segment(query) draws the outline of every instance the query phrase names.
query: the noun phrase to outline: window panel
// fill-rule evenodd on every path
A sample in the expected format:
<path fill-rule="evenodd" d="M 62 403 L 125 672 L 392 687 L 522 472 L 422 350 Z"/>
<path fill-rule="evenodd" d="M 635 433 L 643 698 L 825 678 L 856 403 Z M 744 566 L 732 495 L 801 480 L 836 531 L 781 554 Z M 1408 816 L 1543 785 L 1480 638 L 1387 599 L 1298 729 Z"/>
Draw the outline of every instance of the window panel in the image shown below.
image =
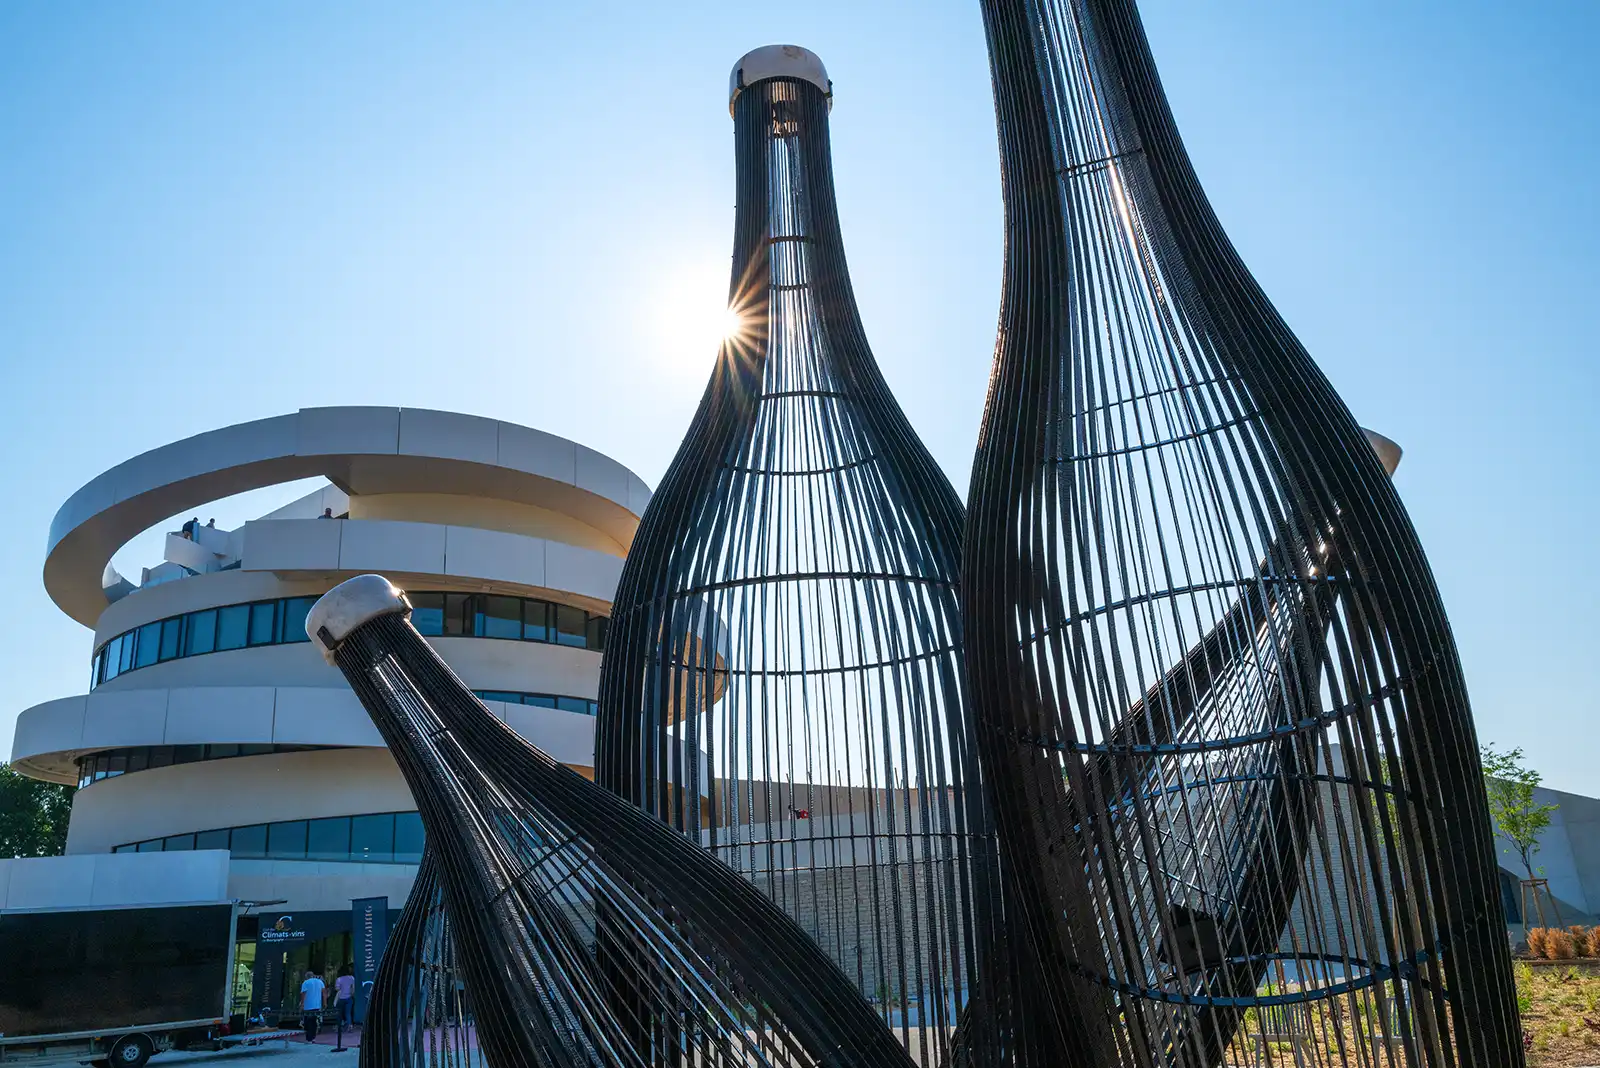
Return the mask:
<path fill-rule="evenodd" d="M 587 630 L 586 639 L 588 648 L 597 651 L 603 651 L 605 646 L 605 640 L 609 622 L 608 618 L 603 616 L 589 616 L 587 623 Z"/>
<path fill-rule="evenodd" d="M 447 592 L 444 596 L 444 635 L 449 636 L 471 636 L 472 632 L 471 595 Z"/>
<path fill-rule="evenodd" d="M 164 851 L 188 851 L 195 849 L 195 834 L 190 834 L 169 836 L 164 839 Z"/>
<path fill-rule="evenodd" d="M 133 665 L 133 660 L 136 632 L 129 632 L 119 637 L 118 670 L 119 674 L 130 670 Z"/>
<path fill-rule="evenodd" d="M 126 756 L 126 773 L 133 773 L 147 770 L 149 754 L 147 748 L 137 748 L 129 751 Z"/>
<path fill-rule="evenodd" d="M 173 746 L 155 746 L 149 748 L 148 769 L 155 769 L 170 766 L 173 762 Z"/>
<path fill-rule="evenodd" d="M 523 703 L 529 705 L 540 707 L 553 708 L 557 707 L 555 696 L 535 694 L 525 694 L 523 697 Z"/>
<path fill-rule="evenodd" d="M 419 863 L 424 841 L 423 825 L 418 812 L 403 812 L 395 815 L 394 861 L 401 863 Z"/>
<path fill-rule="evenodd" d="M 226 743 L 224 744 L 211 744 L 206 747 L 205 759 L 209 760 L 235 757 L 239 755 L 239 748 L 237 744 Z"/>
<path fill-rule="evenodd" d="M 546 642 L 550 640 L 549 621 L 549 610 L 551 606 L 545 601 L 528 599 L 523 601 L 523 640 Z"/>
<path fill-rule="evenodd" d="M 351 857 L 357 860 L 392 861 L 394 849 L 394 814 L 358 815 L 351 818 Z"/>
<path fill-rule="evenodd" d="M 182 617 L 175 617 L 162 621 L 161 626 L 158 660 L 163 661 L 174 659 L 181 655 L 181 646 L 180 642 L 182 627 Z"/>
<path fill-rule="evenodd" d="M 264 755 L 274 752 L 276 747 L 271 744 L 242 744 L 237 747 L 238 751 L 237 755 L 242 756 Z"/>
<path fill-rule="evenodd" d="M 184 764 L 204 760 L 205 747 L 201 745 L 184 745 L 173 747 L 173 764 Z"/>
<path fill-rule="evenodd" d="M 219 609 L 217 615 L 216 650 L 225 650 L 245 647 L 249 631 L 250 605 L 237 605 Z"/>
<path fill-rule="evenodd" d="M 585 699 L 566 697 L 557 697 L 556 702 L 557 707 L 562 710 L 583 715 L 594 715 L 593 703 Z"/>
<path fill-rule="evenodd" d="M 263 824 L 236 828 L 231 831 L 229 847 L 234 858 L 258 859 L 265 858 L 267 846 L 267 826 Z"/>
<path fill-rule="evenodd" d="M 586 613 L 581 609 L 557 604 L 555 613 L 556 619 L 556 640 L 558 644 L 581 647 L 586 644 Z"/>
<path fill-rule="evenodd" d="M 160 622 L 145 625 L 138 628 L 133 666 L 135 668 L 142 668 L 157 662 L 160 642 Z"/>
<path fill-rule="evenodd" d="M 304 859 L 306 855 L 308 829 L 306 820 L 273 823 L 268 826 L 267 855 L 269 859 Z"/>
<path fill-rule="evenodd" d="M 137 851 L 141 853 L 148 852 L 158 852 L 163 851 L 163 841 L 161 838 L 137 843 Z"/>
<path fill-rule="evenodd" d="M 213 609 L 188 614 L 185 641 L 185 655 L 196 655 L 212 652 L 216 647 L 217 612 Z"/>
<path fill-rule="evenodd" d="M 412 622 L 420 634 L 427 636 L 441 636 L 444 632 L 444 595 L 440 593 L 407 594 L 413 605 Z"/>
<path fill-rule="evenodd" d="M 492 595 L 482 595 L 475 598 L 476 606 L 474 634 L 481 637 L 508 639 L 520 639 L 522 630 L 522 615 L 520 598 Z"/>
<path fill-rule="evenodd" d="M 125 844 L 113 847 L 112 852 L 117 853 L 134 852 L 137 846 L 130 844 Z"/>
<path fill-rule="evenodd" d="M 344 860 L 350 857 L 350 817 L 345 817 L 310 820 L 306 854 L 308 860 Z"/>
<path fill-rule="evenodd" d="M 248 644 L 254 646 L 274 644 L 277 602 L 264 602 L 249 606 L 250 616 Z"/>
<path fill-rule="evenodd" d="M 229 832 L 226 828 L 199 832 L 195 835 L 196 841 L 195 848 L 199 850 L 218 849 L 229 849 Z"/>
<path fill-rule="evenodd" d="M 286 598 L 281 604 L 279 631 L 279 640 L 285 643 L 292 643 L 310 641 L 305 629 L 305 621 L 311 607 L 317 599 L 313 597 Z"/>

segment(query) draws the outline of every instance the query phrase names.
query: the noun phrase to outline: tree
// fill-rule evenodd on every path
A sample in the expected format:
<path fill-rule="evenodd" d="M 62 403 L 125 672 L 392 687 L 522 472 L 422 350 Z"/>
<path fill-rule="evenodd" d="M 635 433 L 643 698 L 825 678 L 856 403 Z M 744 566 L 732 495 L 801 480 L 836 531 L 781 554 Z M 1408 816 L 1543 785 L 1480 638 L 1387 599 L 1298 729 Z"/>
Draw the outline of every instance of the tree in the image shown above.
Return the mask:
<path fill-rule="evenodd" d="M 12 770 L 9 764 L 0 761 L 0 857 L 31 857 L 60 855 L 64 850 L 73 791 L 71 787 L 31 779 Z"/>
<path fill-rule="evenodd" d="M 1542 781 L 1541 774 L 1523 765 L 1524 755 L 1520 747 L 1501 753 L 1492 745 L 1485 745 L 1480 749 L 1490 810 L 1498 835 L 1512 845 L 1526 869 L 1528 881 L 1535 878 L 1533 858 L 1540 848 L 1539 837 L 1551 822 L 1550 814 L 1560 806 L 1553 804 L 1536 804 L 1533 791 Z"/>

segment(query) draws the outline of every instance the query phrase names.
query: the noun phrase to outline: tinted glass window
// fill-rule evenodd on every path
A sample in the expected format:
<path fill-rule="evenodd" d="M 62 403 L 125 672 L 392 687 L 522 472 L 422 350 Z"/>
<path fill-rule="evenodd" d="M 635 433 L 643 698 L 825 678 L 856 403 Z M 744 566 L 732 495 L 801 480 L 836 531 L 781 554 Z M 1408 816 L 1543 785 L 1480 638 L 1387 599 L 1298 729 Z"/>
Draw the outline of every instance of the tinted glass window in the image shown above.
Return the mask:
<path fill-rule="evenodd" d="M 218 610 L 218 616 L 216 646 L 217 650 L 237 649 L 245 646 L 249 629 L 250 605 L 236 605 Z"/>
<path fill-rule="evenodd" d="M 477 606 L 475 632 L 478 636 L 505 639 L 520 639 L 522 631 L 522 617 L 521 602 L 519 598 L 503 596 L 480 596 L 476 598 Z"/>
<path fill-rule="evenodd" d="M 213 744 L 206 747 L 205 759 L 219 759 L 239 756 L 239 746 L 235 744 L 223 744 Z"/>
<path fill-rule="evenodd" d="M 424 839 L 424 832 L 419 813 L 415 812 L 396 813 L 395 823 L 394 861 L 404 863 L 420 863 Z"/>
<path fill-rule="evenodd" d="M 138 628 L 135 657 L 133 666 L 138 669 L 155 663 L 158 657 L 160 642 L 160 623 L 151 623 Z"/>
<path fill-rule="evenodd" d="M 557 707 L 555 697 L 546 695 L 526 694 L 523 698 L 524 703 L 529 705 L 552 708 Z"/>
<path fill-rule="evenodd" d="M 305 858 L 307 846 L 307 820 L 274 823 L 268 826 L 267 847 L 267 857 L 275 859 L 300 859 Z"/>
<path fill-rule="evenodd" d="M 254 825 L 232 829 L 230 847 L 233 858 L 262 858 L 266 857 L 267 837 L 267 825 Z"/>
<path fill-rule="evenodd" d="M 132 773 L 146 770 L 148 766 L 148 751 L 142 748 L 131 751 L 127 754 L 125 772 Z"/>
<path fill-rule="evenodd" d="M 584 699 L 565 697 L 559 697 L 556 702 L 559 709 L 584 715 L 593 715 L 592 703 Z"/>
<path fill-rule="evenodd" d="M 137 844 L 137 852 L 158 852 L 163 850 L 163 839 L 155 839 Z"/>
<path fill-rule="evenodd" d="M 118 657 L 119 673 L 124 672 L 131 669 L 133 662 L 134 645 L 137 632 L 129 632 L 121 637 Z"/>
<path fill-rule="evenodd" d="M 213 608 L 188 615 L 188 625 L 185 640 L 186 655 L 195 655 L 212 652 L 216 647 L 217 613 Z"/>
<path fill-rule="evenodd" d="M 311 860 L 342 860 L 348 857 L 350 850 L 350 819 L 346 817 L 310 820 L 307 844 L 307 858 Z"/>
<path fill-rule="evenodd" d="M 587 648 L 598 651 L 603 651 L 608 623 L 608 618 L 601 616 L 590 616 L 587 623 Z"/>
<path fill-rule="evenodd" d="M 549 610 L 551 606 L 546 602 L 535 600 L 525 600 L 524 606 L 523 639 L 544 642 L 549 640 Z"/>
<path fill-rule="evenodd" d="M 164 851 L 176 851 L 193 850 L 195 846 L 195 835 L 191 834 L 168 836 L 164 841 Z"/>
<path fill-rule="evenodd" d="M 229 849 L 229 831 L 224 829 L 197 832 L 195 849 Z"/>
<path fill-rule="evenodd" d="M 153 769 L 170 766 L 173 762 L 173 746 L 156 746 L 149 749 L 148 768 Z"/>
<path fill-rule="evenodd" d="M 279 627 L 281 641 L 288 643 L 310 641 L 305 629 L 305 619 L 316 598 L 312 597 L 290 598 L 282 602 Z"/>
<path fill-rule="evenodd" d="M 556 639 L 559 644 L 580 647 L 586 644 L 586 613 L 582 610 L 568 606 L 558 605 L 555 612 L 557 628 Z"/>
<path fill-rule="evenodd" d="M 392 861 L 394 848 L 394 814 L 354 816 L 351 820 L 351 854 L 353 858 L 377 861 Z"/>
<path fill-rule="evenodd" d="M 480 691 L 479 696 L 484 700 L 500 701 L 515 704 L 521 704 L 521 695 L 514 692 L 492 691 Z"/>
<path fill-rule="evenodd" d="M 444 634 L 451 636 L 469 635 L 472 633 L 470 607 L 471 596 L 464 594 L 444 594 Z"/>
<path fill-rule="evenodd" d="M 181 764 L 201 761 L 205 759 L 205 747 L 201 745 L 185 745 L 183 746 L 175 746 L 173 750 L 173 763 Z"/>
<path fill-rule="evenodd" d="M 250 606 L 249 645 L 264 645 L 274 643 L 275 616 L 276 602 L 266 602 Z"/>
<path fill-rule="evenodd" d="M 159 651 L 159 660 L 165 661 L 179 657 L 181 650 L 180 644 L 182 617 L 162 621 Z"/>
<path fill-rule="evenodd" d="M 419 633 L 425 636 L 438 636 L 444 634 L 444 595 L 440 593 L 421 593 L 417 594 L 407 594 L 413 605 L 412 621 Z"/>

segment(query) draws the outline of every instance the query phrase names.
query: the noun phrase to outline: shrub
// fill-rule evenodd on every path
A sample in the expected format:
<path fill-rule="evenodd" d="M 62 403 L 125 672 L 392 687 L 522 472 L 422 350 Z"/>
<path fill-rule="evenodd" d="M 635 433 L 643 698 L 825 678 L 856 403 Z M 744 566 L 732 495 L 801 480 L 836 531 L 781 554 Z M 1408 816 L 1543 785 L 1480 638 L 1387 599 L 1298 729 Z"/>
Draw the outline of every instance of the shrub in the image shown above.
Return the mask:
<path fill-rule="evenodd" d="M 1587 940 L 1585 955 L 1591 957 L 1600 957 L 1600 925 L 1589 929 Z"/>
<path fill-rule="evenodd" d="M 1546 941 L 1548 932 L 1546 928 L 1537 927 L 1529 929 L 1527 933 L 1528 951 L 1529 957 L 1533 959 L 1542 959 L 1546 957 Z"/>
<path fill-rule="evenodd" d="M 1573 937 L 1570 932 L 1558 929 L 1549 929 L 1546 938 L 1546 956 L 1552 960 L 1570 960 L 1576 956 L 1576 947 Z"/>

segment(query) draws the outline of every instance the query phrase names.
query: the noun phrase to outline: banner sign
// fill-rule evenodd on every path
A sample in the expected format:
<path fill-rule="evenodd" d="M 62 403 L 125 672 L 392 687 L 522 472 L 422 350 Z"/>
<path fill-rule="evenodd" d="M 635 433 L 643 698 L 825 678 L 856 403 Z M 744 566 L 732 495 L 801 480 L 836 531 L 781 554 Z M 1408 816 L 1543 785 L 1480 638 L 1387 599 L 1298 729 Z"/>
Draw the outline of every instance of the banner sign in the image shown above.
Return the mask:
<path fill-rule="evenodd" d="M 366 1007 L 382 956 L 387 944 L 388 932 L 387 920 L 388 900 L 386 896 L 352 900 L 352 941 L 355 984 L 353 1014 L 356 1023 L 364 1021 Z"/>

